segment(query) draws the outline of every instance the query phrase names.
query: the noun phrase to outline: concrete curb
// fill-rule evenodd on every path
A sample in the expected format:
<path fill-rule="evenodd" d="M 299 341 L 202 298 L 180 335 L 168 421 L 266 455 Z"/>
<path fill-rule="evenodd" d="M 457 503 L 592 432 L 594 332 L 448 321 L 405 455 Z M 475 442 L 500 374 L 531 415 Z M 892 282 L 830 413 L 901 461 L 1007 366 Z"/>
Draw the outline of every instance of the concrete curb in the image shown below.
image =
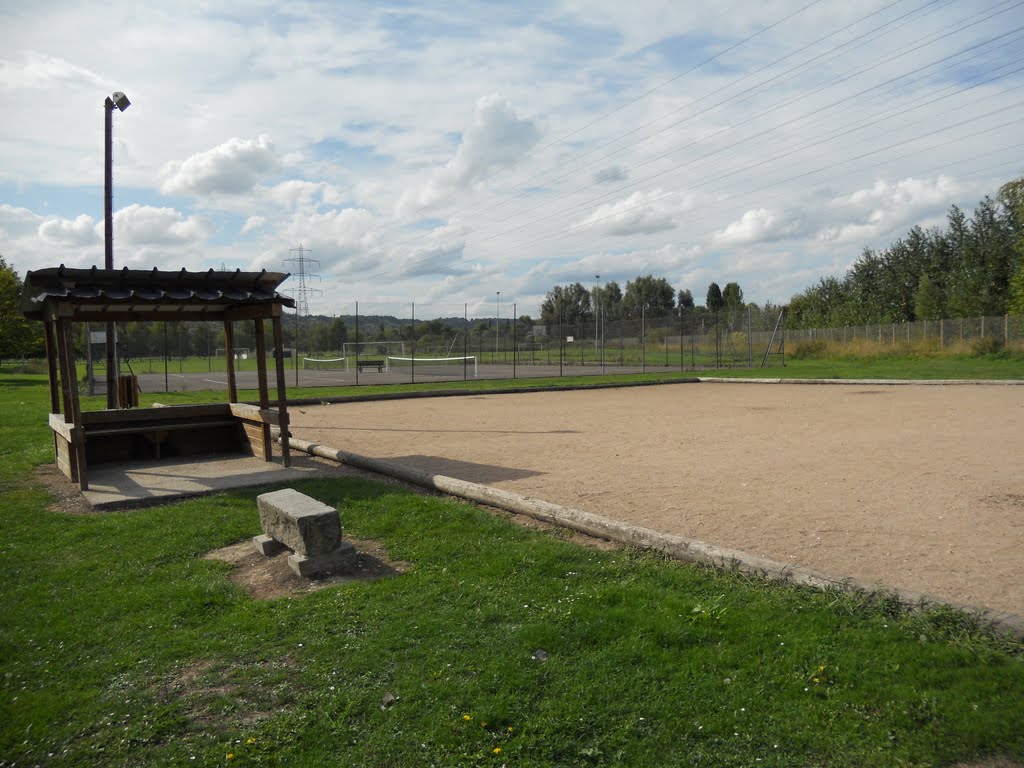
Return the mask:
<path fill-rule="evenodd" d="M 552 392 L 607 389 L 699 383 L 700 379 L 696 377 L 686 377 L 660 381 L 626 382 L 621 383 L 611 382 L 565 386 L 549 385 L 506 388 L 440 390 L 431 390 L 404 392 L 378 393 L 362 395 L 346 395 L 321 398 L 297 398 L 288 400 L 288 405 L 312 405 L 428 398 L 512 394 L 521 394 L 537 392 Z"/>
<path fill-rule="evenodd" d="M 889 379 L 802 379 L 699 377 L 699 383 L 718 383 L 741 384 L 751 383 L 766 384 L 817 385 L 858 385 L 885 386 L 883 385 L 904 386 L 914 385 L 931 386 L 978 385 L 993 386 L 1013 386 L 1024 385 L 1024 379 L 1010 380 L 915 380 Z"/>
<path fill-rule="evenodd" d="M 368 457 L 293 438 L 289 438 L 289 446 L 293 449 L 394 478 L 425 488 L 515 513 L 528 515 L 539 520 L 597 537 L 639 548 L 657 551 L 682 561 L 701 564 L 758 577 L 823 589 L 836 589 L 850 593 L 877 592 L 880 588 L 875 584 L 847 577 L 833 575 L 803 566 L 783 563 L 742 551 L 725 548 L 698 540 L 632 525 L 598 515 L 488 486 L 430 473 L 397 463 Z M 947 606 L 977 617 L 1001 632 L 1024 638 L 1024 617 L 1006 612 L 997 612 L 908 590 L 885 588 L 884 592 L 894 595 L 905 608 L 917 609 L 929 606 Z"/>

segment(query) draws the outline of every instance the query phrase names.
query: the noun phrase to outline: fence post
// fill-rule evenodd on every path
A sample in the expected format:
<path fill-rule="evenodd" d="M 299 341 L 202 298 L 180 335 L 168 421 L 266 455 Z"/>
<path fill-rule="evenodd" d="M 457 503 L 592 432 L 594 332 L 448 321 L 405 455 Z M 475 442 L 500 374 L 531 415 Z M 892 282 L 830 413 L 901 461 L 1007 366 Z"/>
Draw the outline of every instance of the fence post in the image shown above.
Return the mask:
<path fill-rule="evenodd" d="M 645 312 L 646 306 L 641 306 L 641 325 L 640 334 L 641 348 L 642 368 L 642 372 L 646 372 L 646 325 Z"/>
<path fill-rule="evenodd" d="M 747 321 L 747 330 L 748 352 L 748 367 L 753 368 L 752 347 L 752 333 L 751 310 L 750 306 L 748 306 Z"/>
<path fill-rule="evenodd" d="M 940 319 L 940 347 L 944 347 L 944 319 Z"/>
<path fill-rule="evenodd" d="M 981 337 L 984 338 L 985 334 L 985 317 L 983 316 L 980 318 L 981 322 Z"/>
<path fill-rule="evenodd" d="M 1008 313 L 1004 315 L 1004 343 L 1007 344 L 1009 343 L 1009 324 L 1008 320 L 1009 316 Z"/>

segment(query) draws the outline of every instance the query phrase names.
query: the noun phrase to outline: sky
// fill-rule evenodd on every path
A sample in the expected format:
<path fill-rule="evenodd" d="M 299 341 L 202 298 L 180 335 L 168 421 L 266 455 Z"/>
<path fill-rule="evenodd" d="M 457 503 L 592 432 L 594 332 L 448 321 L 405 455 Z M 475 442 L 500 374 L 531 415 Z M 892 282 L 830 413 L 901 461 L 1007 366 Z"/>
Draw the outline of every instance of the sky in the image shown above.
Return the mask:
<path fill-rule="evenodd" d="M 1024 0 L 630 0 L 451 2 L 83 2 L 0 0 L 0 254 L 21 274 L 47 266 L 103 267 L 103 102 L 114 91 L 126 92 L 132 106 L 113 115 L 114 257 L 115 267 L 291 271 L 281 290 L 323 315 L 388 314 L 417 317 L 538 315 L 541 300 L 554 285 L 618 282 L 653 273 L 704 302 L 709 283 L 739 282 L 747 301 L 782 303 L 826 275 L 842 275 L 866 248 L 883 249 L 914 226 L 943 226 L 951 204 L 967 210 L 1024 172 Z"/>

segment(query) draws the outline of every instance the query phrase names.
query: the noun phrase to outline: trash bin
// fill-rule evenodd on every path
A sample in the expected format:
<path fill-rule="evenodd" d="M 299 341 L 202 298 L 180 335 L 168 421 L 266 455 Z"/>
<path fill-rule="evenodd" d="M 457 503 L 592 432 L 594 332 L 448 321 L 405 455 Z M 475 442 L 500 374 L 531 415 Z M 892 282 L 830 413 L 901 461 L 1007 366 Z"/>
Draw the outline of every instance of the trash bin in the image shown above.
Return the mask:
<path fill-rule="evenodd" d="M 138 379 L 136 375 L 120 375 L 118 378 L 118 404 L 120 408 L 127 408 L 138 407 Z"/>

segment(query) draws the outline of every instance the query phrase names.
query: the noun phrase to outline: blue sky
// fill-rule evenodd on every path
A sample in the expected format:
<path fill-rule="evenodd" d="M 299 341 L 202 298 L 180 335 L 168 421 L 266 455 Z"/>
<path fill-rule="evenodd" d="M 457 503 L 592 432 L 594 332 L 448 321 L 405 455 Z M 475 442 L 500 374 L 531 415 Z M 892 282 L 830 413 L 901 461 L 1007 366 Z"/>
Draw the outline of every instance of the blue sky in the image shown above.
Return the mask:
<path fill-rule="evenodd" d="M 103 264 L 102 99 L 115 90 L 127 92 L 133 106 L 114 116 L 116 266 L 284 270 L 300 243 L 316 261 L 310 311 L 329 314 L 360 312 L 418 316 L 493 316 L 498 290 L 503 313 L 535 314 L 546 291 L 557 284 L 662 276 L 702 301 L 710 281 L 740 283 L 748 301 L 781 303 L 825 274 L 841 274 L 866 247 L 883 248 L 914 225 L 942 225 L 950 204 L 967 209 L 1024 171 L 1023 3 L 936 0 L 703 2 L 588 0 L 542 3 L 167 3 L 0 2 L 0 252 L 18 270 Z"/>

